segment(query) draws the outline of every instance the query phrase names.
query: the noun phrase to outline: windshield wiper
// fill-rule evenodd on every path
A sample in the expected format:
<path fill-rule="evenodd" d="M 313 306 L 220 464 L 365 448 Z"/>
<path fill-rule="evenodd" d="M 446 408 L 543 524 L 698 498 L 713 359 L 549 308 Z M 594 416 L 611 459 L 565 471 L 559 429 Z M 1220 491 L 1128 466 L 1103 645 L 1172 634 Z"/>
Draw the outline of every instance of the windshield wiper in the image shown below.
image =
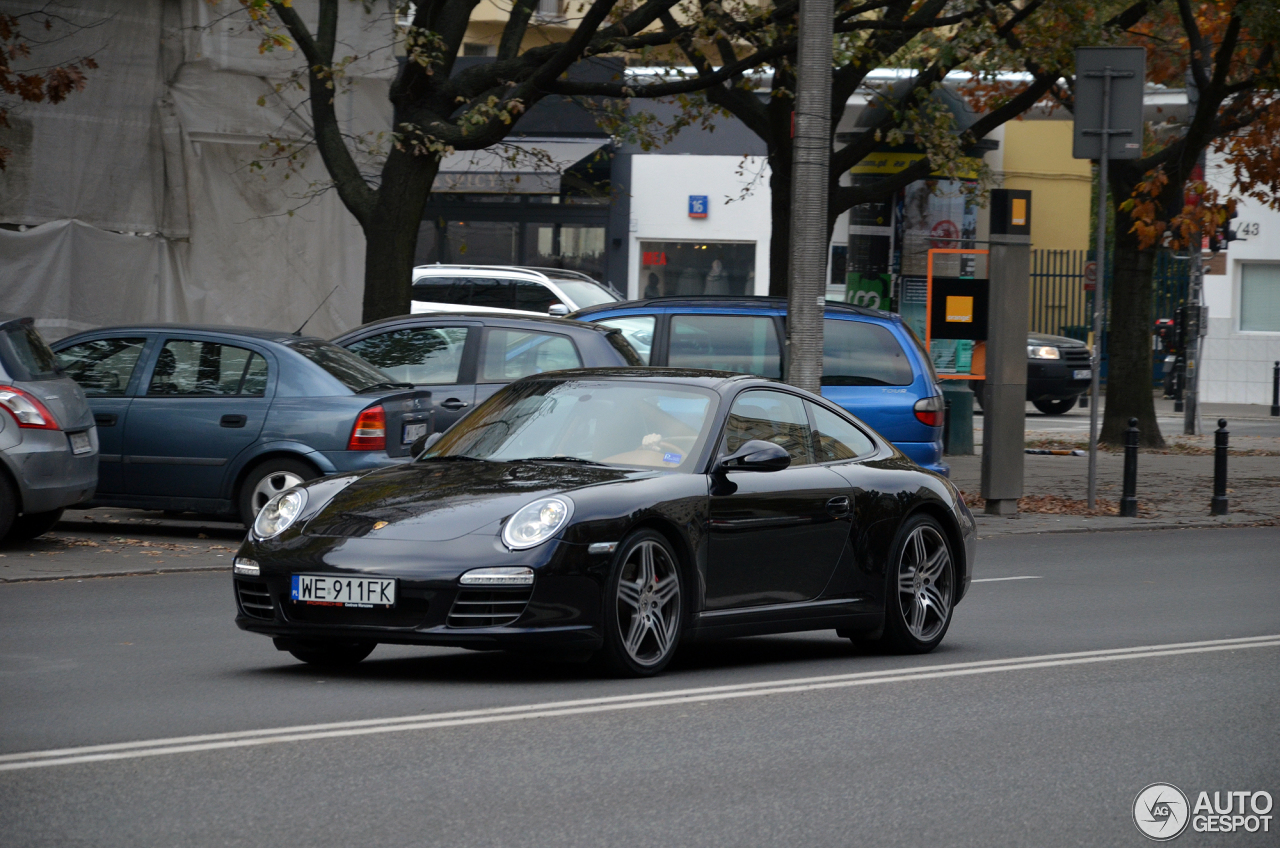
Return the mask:
<path fill-rule="evenodd" d="M 372 391 L 390 389 L 409 389 L 414 388 L 414 384 L 401 382 L 380 382 L 365 387 L 355 392 L 358 394 L 366 393 Z"/>
<path fill-rule="evenodd" d="M 544 456 L 526 457 L 508 460 L 508 462 L 516 463 L 529 462 L 562 462 L 582 464 L 601 465 L 604 464 L 583 458 L 564 455 L 555 455 L 553 456 Z"/>

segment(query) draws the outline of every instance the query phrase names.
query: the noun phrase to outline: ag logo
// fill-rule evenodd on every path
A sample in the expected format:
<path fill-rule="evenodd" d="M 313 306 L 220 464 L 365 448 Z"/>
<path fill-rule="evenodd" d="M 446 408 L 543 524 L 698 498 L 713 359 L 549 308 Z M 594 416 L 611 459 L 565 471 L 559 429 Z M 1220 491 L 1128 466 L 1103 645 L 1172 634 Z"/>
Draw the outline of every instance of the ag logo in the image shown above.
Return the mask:
<path fill-rule="evenodd" d="M 1189 806 L 1186 796 L 1175 786 L 1165 783 L 1154 783 L 1144 788 L 1134 800 L 1132 813 L 1135 824 L 1144 836 L 1156 841 L 1165 841 L 1173 839 L 1182 833 L 1189 821 Z"/>

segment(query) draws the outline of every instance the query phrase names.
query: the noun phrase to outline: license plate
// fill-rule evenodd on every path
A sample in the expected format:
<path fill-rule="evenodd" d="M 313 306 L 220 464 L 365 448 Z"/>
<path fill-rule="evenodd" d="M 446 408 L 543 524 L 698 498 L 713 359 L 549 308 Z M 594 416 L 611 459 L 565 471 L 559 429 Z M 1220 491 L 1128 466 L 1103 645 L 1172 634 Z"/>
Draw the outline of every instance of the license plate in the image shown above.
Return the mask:
<path fill-rule="evenodd" d="M 1073 379 L 1092 379 L 1092 373 L 1091 369 L 1085 369 L 1081 370 L 1073 370 Z"/>
<path fill-rule="evenodd" d="M 90 452 L 92 449 L 91 441 L 88 432 L 77 432 L 68 434 L 73 455 L 78 455 Z"/>
<path fill-rule="evenodd" d="M 402 444 L 410 444 L 419 438 L 427 434 L 428 426 L 426 421 L 421 423 L 409 423 L 403 425 Z"/>
<path fill-rule="evenodd" d="M 301 574 L 292 576 L 291 599 L 296 603 L 364 608 L 390 608 L 395 606 L 397 580 L 392 579 L 372 578 L 354 578 Z"/>

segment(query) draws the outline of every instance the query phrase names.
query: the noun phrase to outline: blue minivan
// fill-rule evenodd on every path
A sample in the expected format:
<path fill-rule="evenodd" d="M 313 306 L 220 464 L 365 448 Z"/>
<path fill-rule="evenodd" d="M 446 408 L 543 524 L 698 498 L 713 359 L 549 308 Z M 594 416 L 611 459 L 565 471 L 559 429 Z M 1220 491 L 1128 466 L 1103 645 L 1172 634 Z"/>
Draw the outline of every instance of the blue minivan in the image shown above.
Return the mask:
<path fill-rule="evenodd" d="M 923 468 L 948 476 L 950 468 L 943 460 L 943 398 L 933 366 L 917 337 L 897 314 L 834 302 L 826 302 L 824 326 L 824 363 L 821 394 L 867 423 Z M 617 327 L 648 365 L 716 369 L 779 378 L 784 374 L 786 302 L 785 298 L 704 296 L 655 298 L 594 306 L 576 312 L 568 317 Z"/>

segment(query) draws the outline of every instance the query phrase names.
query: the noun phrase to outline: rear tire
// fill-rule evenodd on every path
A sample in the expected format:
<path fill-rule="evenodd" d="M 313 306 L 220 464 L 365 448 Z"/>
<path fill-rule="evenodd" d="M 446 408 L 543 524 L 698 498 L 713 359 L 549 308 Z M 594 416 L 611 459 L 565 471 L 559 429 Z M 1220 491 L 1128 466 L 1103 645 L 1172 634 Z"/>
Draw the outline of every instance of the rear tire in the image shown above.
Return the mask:
<path fill-rule="evenodd" d="M 930 652 L 942 641 L 951 621 L 956 595 L 956 576 L 953 553 L 946 533 L 937 520 L 926 514 L 915 514 L 904 522 L 895 540 L 887 582 L 883 643 L 886 649 L 901 654 L 921 654 Z"/>
<path fill-rule="evenodd" d="M 257 513 L 273 496 L 302 483 L 321 476 L 312 466 L 300 460 L 284 457 L 279 457 L 264 461 L 250 470 L 242 483 L 238 496 L 238 506 L 240 517 L 246 527 L 251 527 Z"/>
<path fill-rule="evenodd" d="M 315 640 L 298 642 L 288 648 L 289 653 L 302 662 L 326 669 L 343 669 L 353 667 L 370 655 L 376 646 L 376 642 L 360 640 Z"/>
<path fill-rule="evenodd" d="M 1078 397 L 1072 397 L 1066 399 L 1033 401 L 1033 406 L 1042 413 L 1048 415 L 1061 415 L 1066 413 L 1076 405 Z"/>
<path fill-rule="evenodd" d="M 7 540 L 14 542 L 19 542 L 31 540 L 51 530 L 61 517 L 65 511 L 61 508 L 41 513 L 30 513 L 17 517 L 12 523 L 8 533 Z"/>
<path fill-rule="evenodd" d="M 13 487 L 6 478 L 4 474 L 0 472 L 0 542 L 9 541 L 9 532 L 13 523 L 17 517 L 17 498 Z"/>

